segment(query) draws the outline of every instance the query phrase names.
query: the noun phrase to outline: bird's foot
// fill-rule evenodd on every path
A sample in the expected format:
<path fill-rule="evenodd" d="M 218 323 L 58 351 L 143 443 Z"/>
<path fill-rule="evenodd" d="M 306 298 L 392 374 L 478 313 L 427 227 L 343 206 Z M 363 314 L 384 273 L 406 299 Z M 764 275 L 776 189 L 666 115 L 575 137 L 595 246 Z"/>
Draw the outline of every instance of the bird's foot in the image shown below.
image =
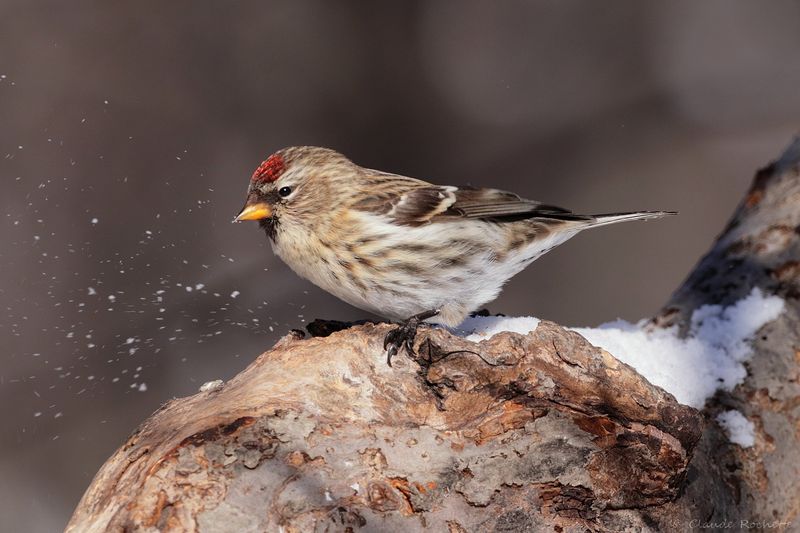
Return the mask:
<path fill-rule="evenodd" d="M 399 352 L 401 348 L 405 348 L 408 355 L 412 357 L 415 355 L 414 348 L 414 343 L 419 326 L 422 322 L 439 314 L 439 310 L 430 310 L 414 315 L 402 323 L 396 328 L 389 331 L 384 339 L 384 348 L 387 353 L 387 362 L 388 366 L 392 366 L 391 361 L 393 356 Z"/>

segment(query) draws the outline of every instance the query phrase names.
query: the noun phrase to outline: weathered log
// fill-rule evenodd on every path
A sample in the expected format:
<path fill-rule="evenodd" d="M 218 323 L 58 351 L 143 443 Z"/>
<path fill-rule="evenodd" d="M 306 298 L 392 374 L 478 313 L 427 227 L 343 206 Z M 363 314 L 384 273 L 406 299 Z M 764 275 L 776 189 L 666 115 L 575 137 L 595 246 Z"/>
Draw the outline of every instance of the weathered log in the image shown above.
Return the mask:
<path fill-rule="evenodd" d="M 362 325 L 327 337 L 304 340 L 290 334 L 230 382 L 215 389 L 169 403 L 146 422 L 100 472 L 71 523 L 78 530 L 140 528 L 222 530 L 229 524 L 237 531 L 300 530 L 370 526 L 383 531 L 426 525 L 440 529 L 527 522 L 534 513 L 547 511 L 553 523 L 578 524 L 596 519 L 600 510 L 639 507 L 668 502 L 677 495 L 692 449 L 700 436 L 701 416 L 578 335 L 551 323 L 543 323 L 530 335 L 504 333 L 475 345 L 441 330 L 428 331 L 420 352 L 439 361 L 398 359 L 393 368 L 386 365 L 381 341 L 389 325 Z M 446 355 L 430 348 L 439 345 L 458 352 Z"/>
<path fill-rule="evenodd" d="M 381 341 L 389 326 L 364 324 L 321 338 L 301 339 L 296 333 L 286 337 L 231 381 L 187 398 L 172 401 L 150 417 L 102 467 L 75 511 L 67 531 L 185 530 L 190 531 L 397 531 L 401 530 L 486 531 L 684 530 L 723 521 L 793 522 L 800 502 L 797 345 L 800 202 L 800 140 L 779 162 L 764 170 L 718 242 L 652 325 L 684 324 L 699 304 L 732 302 L 755 286 L 787 298 L 785 314 L 761 331 L 747 382 L 730 394 L 718 395 L 704 414 L 681 404 L 609 354 L 556 324 L 543 322 L 529 335 L 502 333 L 477 345 L 438 329 L 423 329 L 416 360 L 398 357 L 393 368 L 386 366 Z M 757 423 L 757 446 L 744 450 L 729 443 L 711 417 L 721 405 L 733 405 Z"/>
<path fill-rule="evenodd" d="M 710 423 L 692 462 L 692 475 L 702 479 L 688 485 L 685 496 L 672 505 L 659 510 L 661 516 L 670 518 L 670 524 L 721 525 L 729 529 L 770 529 L 784 531 L 800 531 L 800 307 L 798 299 L 800 295 L 800 140 L 798 136 L 779 159 L 758 172 L 750 188 L 721 235 L 653 322 L 659 326 L 678 325 L 685 328 L 694 309 L 705 304 L 729 305 L 744 297 L 756 286 L 767 294 L 779 295 L 785 299 L 785 310 L 776 320 L 766 325 L 753 341 L 754 355 L 748 365 L 748 375 L 744 383 L 730 393 L 719 393 L 706 407 L 705 411 L 710 419 L 723 409 L 738 409 L 754 424 L 756 441 L 754 447 L 744 448 L 729 443 L 717 425 Z"/>

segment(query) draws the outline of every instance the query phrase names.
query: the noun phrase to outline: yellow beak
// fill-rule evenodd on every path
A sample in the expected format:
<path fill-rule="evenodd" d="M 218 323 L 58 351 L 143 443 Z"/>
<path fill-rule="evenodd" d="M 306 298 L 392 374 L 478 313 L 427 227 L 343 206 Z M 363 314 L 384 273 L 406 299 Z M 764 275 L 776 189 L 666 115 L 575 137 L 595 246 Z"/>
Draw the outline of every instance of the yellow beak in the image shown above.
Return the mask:
<path fill-rule="evenodd" d="M 272 217 L 272 211 L 268 204 L 264 203 L 255 203 L 246 205 L 234 220 L 237 221 L 244 221 L 259 220 Z"/>

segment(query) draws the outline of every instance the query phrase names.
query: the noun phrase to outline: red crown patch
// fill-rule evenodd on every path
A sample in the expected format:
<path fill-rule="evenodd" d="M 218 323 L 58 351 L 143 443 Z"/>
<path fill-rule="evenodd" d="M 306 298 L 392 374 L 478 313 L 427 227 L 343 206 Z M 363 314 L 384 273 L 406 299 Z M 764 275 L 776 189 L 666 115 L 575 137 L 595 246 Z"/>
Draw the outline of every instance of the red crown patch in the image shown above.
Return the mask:
<path fill-rule="evenodd" d="M 274 182 L 285 172 L 286 168 L 284 159 L 280 155 L 274 154 L 260 164 L 260 166 L 256 169 L 251 179 L 254 182 Z"/>

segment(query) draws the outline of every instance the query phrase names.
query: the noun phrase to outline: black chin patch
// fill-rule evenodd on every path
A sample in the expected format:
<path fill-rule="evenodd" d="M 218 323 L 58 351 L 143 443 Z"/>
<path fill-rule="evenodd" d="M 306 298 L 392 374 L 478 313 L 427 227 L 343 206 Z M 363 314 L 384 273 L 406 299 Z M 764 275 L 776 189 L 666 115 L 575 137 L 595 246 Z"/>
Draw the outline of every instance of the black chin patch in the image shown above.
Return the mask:
<path fill-rule="evenodd" d="M 274 240 L 278 223 L 276 217 L 272 217 L 259 220 L 259 226 L 265 231 L 267 235 L 270 239 Z"/>

